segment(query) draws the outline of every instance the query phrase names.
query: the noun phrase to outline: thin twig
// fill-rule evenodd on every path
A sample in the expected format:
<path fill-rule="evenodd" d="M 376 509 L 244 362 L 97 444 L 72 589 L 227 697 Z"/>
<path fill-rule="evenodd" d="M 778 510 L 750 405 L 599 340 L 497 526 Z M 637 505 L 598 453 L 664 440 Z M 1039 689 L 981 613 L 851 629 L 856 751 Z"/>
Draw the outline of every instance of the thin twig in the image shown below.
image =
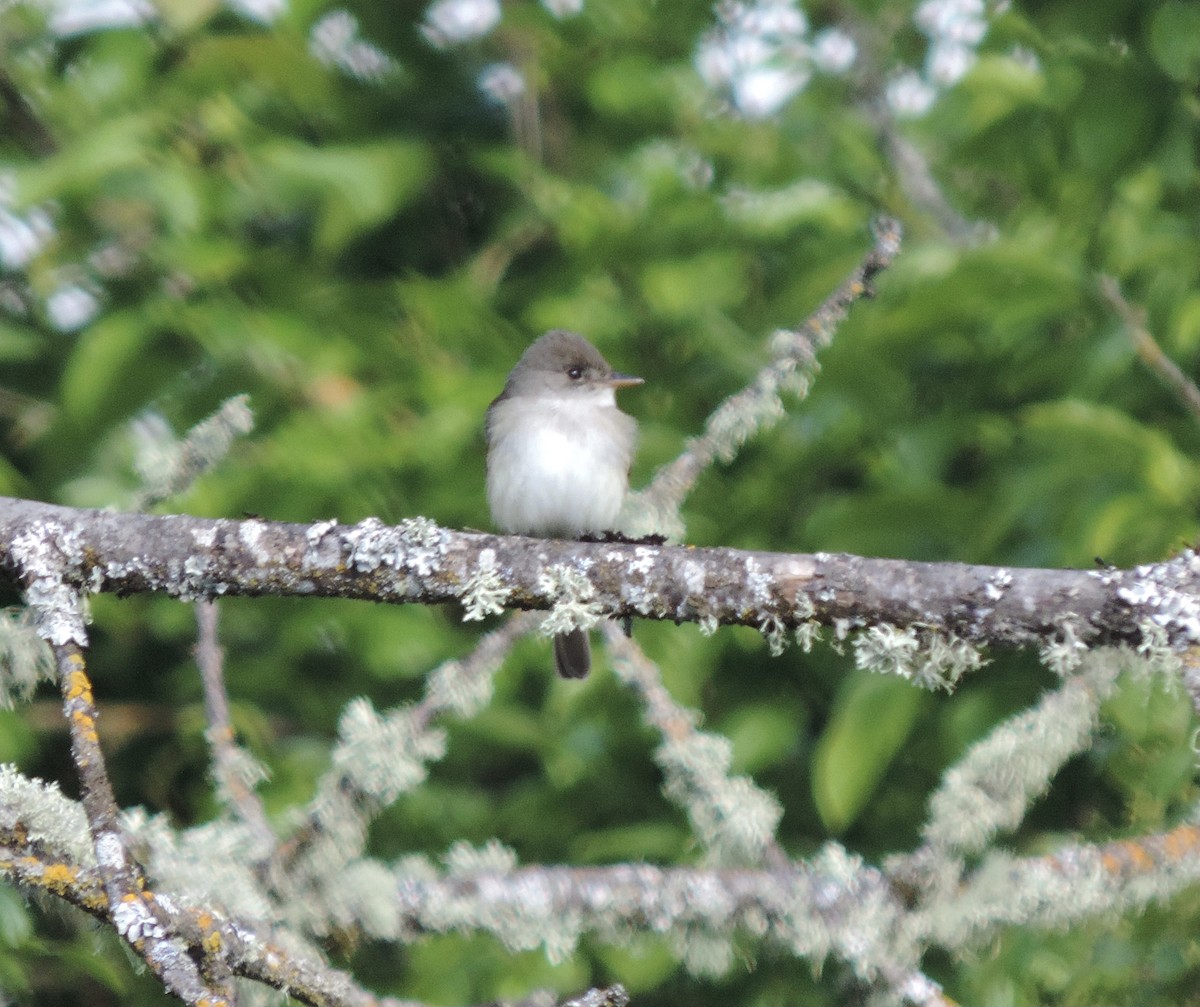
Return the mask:
<path fill-rule="evenodd" d="M 1125 299 L 1115 278 L 1103 274 L 1097 279 L 1100 293 L 1123 321 L 1125 333 L 1141 359 L 1160 380 L 1196 418 L 1200 421 L 1200 389 L 1165 353 L 1150 332 L 1146 324 L 1144 309 L 1135 306 Z"/>
<path fill-rule="evenodd" d="M 745 441 L 774 424 L 782 413 L 780 393 L 786 386 L 803 398 L 817 369 L 817 352 L 830 344 L 837 329 L 854 303 L 873 294 L 875 277 L 892 263 L 901 248 L 902 228 L 894 218 L 880 217 L 873 223 L 874 245 L 850 275 L 799 328 L 776 330 L 771 339 L 772 361 L 743 389 L 724 400 L 709 417 L 702 435 L 690 439 L 681 455 L 658 469 L 647 489 L 630 495 L 628 531 L 633 534 L 663 533 L 676 538 L 683 533 L 678 511 L 699 477 L 716 459 L 730 462 Z"/>
<path fill-rule="evenodd" d="M 203 686 L 208 727 L 206 734 L 213 756 L 213 773 L 217 781 L 219 795 L 229 802 L 237 816 L 247 825 L 264 855 L 275 849 L 277 841 L 257 792 L 248 784 L 243 770 L 250 756 L 236 745 L 223 671 L 224 652 L 219 643 L 217 630 L 218 614 L 216 601 L 201 601 L 196 604 L 198 634 L 195 655 Z"/>

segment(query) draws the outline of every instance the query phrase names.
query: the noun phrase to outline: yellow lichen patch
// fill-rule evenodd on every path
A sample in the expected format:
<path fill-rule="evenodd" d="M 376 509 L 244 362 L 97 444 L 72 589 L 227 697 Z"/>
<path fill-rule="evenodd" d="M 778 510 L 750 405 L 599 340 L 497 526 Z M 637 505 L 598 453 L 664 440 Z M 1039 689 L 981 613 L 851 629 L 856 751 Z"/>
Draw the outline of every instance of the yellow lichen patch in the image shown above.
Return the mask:
<path fill-rule="evenodd" d="M 1108 845 L 1101 854 L 1101 863 L 1105 870 L 1112 874 L 1122 875 L 1132 873 L 1144 873 L 1153 869 L 1155 865 L 1154 859 L 1142 844 L 1132 840 L 1126 840 Z"/>
<path fill-rule="evenodd" d="M 1193 826 L 1181 826 L 1167 833 L 1164 839 L 1164 848 L 1167 854 L 1172 860 L 1179 861 L 1194 854 L 1200 844 L 1200 828 Z"/>
<path fill-rule="evenodd" d="M 68 659 L 80 666 L 67 674 L 66 698 L 73 700 L 80 699 L 89 705 L 94 702 L 89 680 L 82 667 L 83 663 L 82 658 L 74 654 Z"/>
<path fill-rule="evenodd" d="M 81 710 L 72 711 L 71 718 L 75 727 L 82 733 L 85 739 L 91 742 L 98 742 L 98 735 L 96 731 L 94 718 L 89 714 Z"/>
<path fill-rule="evenodd" d="M 62 893 L 78 882 L 78 870 L 70 865 L 58 863 L 46 865 L 42 875 L 42 879 L 47 888 L 56 893 Z"/>
<path fill-rule="evenodd" d="M 205 951 L 210 954 L 217 954 L 222 950 L 223 942 L 221 935 L 216 929 L 216 921 L 213 915 L 207 911 L 201 911 L 198 915 L 196 921 L 203 933 L 201 944 Z"/>

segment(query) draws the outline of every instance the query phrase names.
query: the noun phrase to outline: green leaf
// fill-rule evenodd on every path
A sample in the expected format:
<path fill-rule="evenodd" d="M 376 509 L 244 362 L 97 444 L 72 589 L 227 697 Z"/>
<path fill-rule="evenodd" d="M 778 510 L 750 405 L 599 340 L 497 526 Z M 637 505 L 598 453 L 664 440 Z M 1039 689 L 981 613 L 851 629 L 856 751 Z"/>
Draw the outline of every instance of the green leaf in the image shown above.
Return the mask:
<path fill-rule="evenodd" d="M 312 147 L 293 142 L 272 144 L 259 151 L 266 186 L 287 203 L 312 206 L 317 216 L 316 244 L 324 252 L 333 252 L 395 214 L 417 194 L 430 176 L 431 160 L 425 145 L 401 141 L 384 141 L 353 146 Z"/>
<path fill-rule="evenodd" d="M 1194 82 L 1200 75 L 1200 6 L 1193 2 L 1178 2 L 1165 3 L 1155 14 L 1151 22 L 1149 36 L 1151 52 L 1155 60 L 1167 75 L 1180 82 Z"/>
<path fill-rule="evenodd" d="M 647 265 L 642 276 L 642 292 L 652 309 L 664 316 L 681 320 L 691 319 L 704 315 L 712 309 L 726 309 L 736 306 L 745 296 L 744 264 L 738 254 L 722 250 L 712 250 L 684 259 L 654 262 Z"/>
<path fill-rule="evenodd" d="M 739 773 L 753 773 L 778 763 L 797 744 L 800 718 L 795 711 L 777 704 L 745 704 L 732 713 L 721 725 L 721 730 L 733 744 L 733 771 Z"/>
<path fill-rule="evenodd" d="M 147 150 L 153 130 L 153 119 L 145 113 L 137 113 L 115 118 L 98 120 L 85 137 L 81 137 L 52 157 L 16 171 L 17 194 L 23 203 L 35 203 L 71 195 L 94 197 L 115 174 L 131 171 L 142 172 L 147 170 L 148 163 Z"/>
<path fill-rule="evenodd" d="M 43 350 L 45 337 L 31 330 L 16 324 L 0 322 L 0 360 L 12 362 L 35 359 Z"/>
<path fill-rule="evenodd" d="M 88 422 L 112 403 L 112 390 L 127 383 L 136 362 L 144 353 L 150 335 L 135 312 L 113 312 L 97 320 L 82 333 L 64 372 L 62 383 L 63 406 L 69 414 L 81 421 Z"/>
<path fill-rule="evenodd" d="M 923 698 L 919 690 L 904 680 L 866 672 L 860 672 L 847 678 L 840 692 L 834 714 L 818 741 L 813 762 L 813 797 L 823 824 L 833 833 L 841 833 L 854 823 L 873 796 L 889 765 L 910 732 Z"/>

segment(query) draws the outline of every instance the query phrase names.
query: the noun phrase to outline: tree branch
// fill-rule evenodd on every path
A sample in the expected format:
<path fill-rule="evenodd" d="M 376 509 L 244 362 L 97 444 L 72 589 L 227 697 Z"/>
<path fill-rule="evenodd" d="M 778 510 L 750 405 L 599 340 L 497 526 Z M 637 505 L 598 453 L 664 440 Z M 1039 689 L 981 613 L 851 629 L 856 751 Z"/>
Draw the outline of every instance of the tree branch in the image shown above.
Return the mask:
<path fill-rule="evenodd" d="M 219 963 L 228 973 L 260 982 L 286 992 L 292 998 L 315 1007 L 402 1007 L 403 1002 L 392 998 L 377 998 L 354 983 L 348 975 L 317 960 L 307 959 L 279 946 L 259 934 L 255 926 L 244 920 L 233 921 L 212 910 L 178 906 L 173 900 L 161 900 L 158 910 L 163 919 L 187 946 L 188 954 L 181 956 L 190 963 L 192 954 L 210 968 Z M 48 893 L 113 926 L 119 926 L 118 915 L 109 907 L 102 871 L 76 863 L 62 851 L 50 851 L 27 837 L 20 826 L 0 829 L 0 876 L 27 889 Z M 226 1001 L 209 1000 L 213 1007 Z M 409 1002 L 403 1007 L 423 1007 Z"/>
<path fill-rule="evenodd" d="M 47 599 L 42 619 L 68 618 L 75 589 L 122 594 L 157 592 L 188 600 L 225 594 L 340 597 L 399 603 L 462 603 L 474 619 L 506 609 L 553 609 L 554 632 L 566 625 L 590 626 L 606 615 L 700 623 L 707 630 L 721 624 L 754 626 L 770 636 L 790 628 L 833 626 L 840 632 L 883 625 L 916 635 L 949 634 L 971 644 L 1060 646 L 1071 651 L 1106 643 L 1135 644 L 1145 650 L 1179 649 L 1200 642 L 1200 557 L 1190 550 L 1169 561 L 1126 570 L 1046 570 L 873 559 L 843 554 L 786 554 L 715 548 L 557 541 L 446 530 L 425 519 L 411 519 L 391 528 L 372 518 L 348 527 L 329 520 L 312 525 L 112 513 L 0 498 L 0 570 L 18 582 L 26 582 L 27 556 L 44 550 L 59 556 L 57 568 L 36 579 Z M 888 657 L 886 640 L 876 634 L 876 660 L 904 674 L 901 651 Z M 53 595 L 56 576 L 69 588 L 64 596 Z"/>
<path fill-rule="evenodd" d="M 81 776 L 82 802 L 87 817 L 109 920 L 120 935 L 143 960 L 169 991 L 187 1003 L 220 1007 L 233 1001 L 227 982 L 202 977 L 193 960 L 182 949 L 156 894 L 147 887 L 142 869 L 130 853 L 100 747 L 96 726 L 97 713 L 81 648 L 74 641 L 54 646 L 66 719 L 69 725 L 73 760 Z"/>

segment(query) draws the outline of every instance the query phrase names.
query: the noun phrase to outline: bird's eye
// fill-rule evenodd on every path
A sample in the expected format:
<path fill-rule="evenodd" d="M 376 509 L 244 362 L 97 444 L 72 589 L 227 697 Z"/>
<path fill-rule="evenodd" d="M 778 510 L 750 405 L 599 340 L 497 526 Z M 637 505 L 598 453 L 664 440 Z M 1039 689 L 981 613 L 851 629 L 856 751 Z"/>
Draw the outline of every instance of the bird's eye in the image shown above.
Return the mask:
<path fill-rule="evenodd" d="M 582 378 L 584 371 L 583 367 L 577 365 L 573 365 L 566 370 L 567 376 L 573 381 L 577 381 Z"/>

